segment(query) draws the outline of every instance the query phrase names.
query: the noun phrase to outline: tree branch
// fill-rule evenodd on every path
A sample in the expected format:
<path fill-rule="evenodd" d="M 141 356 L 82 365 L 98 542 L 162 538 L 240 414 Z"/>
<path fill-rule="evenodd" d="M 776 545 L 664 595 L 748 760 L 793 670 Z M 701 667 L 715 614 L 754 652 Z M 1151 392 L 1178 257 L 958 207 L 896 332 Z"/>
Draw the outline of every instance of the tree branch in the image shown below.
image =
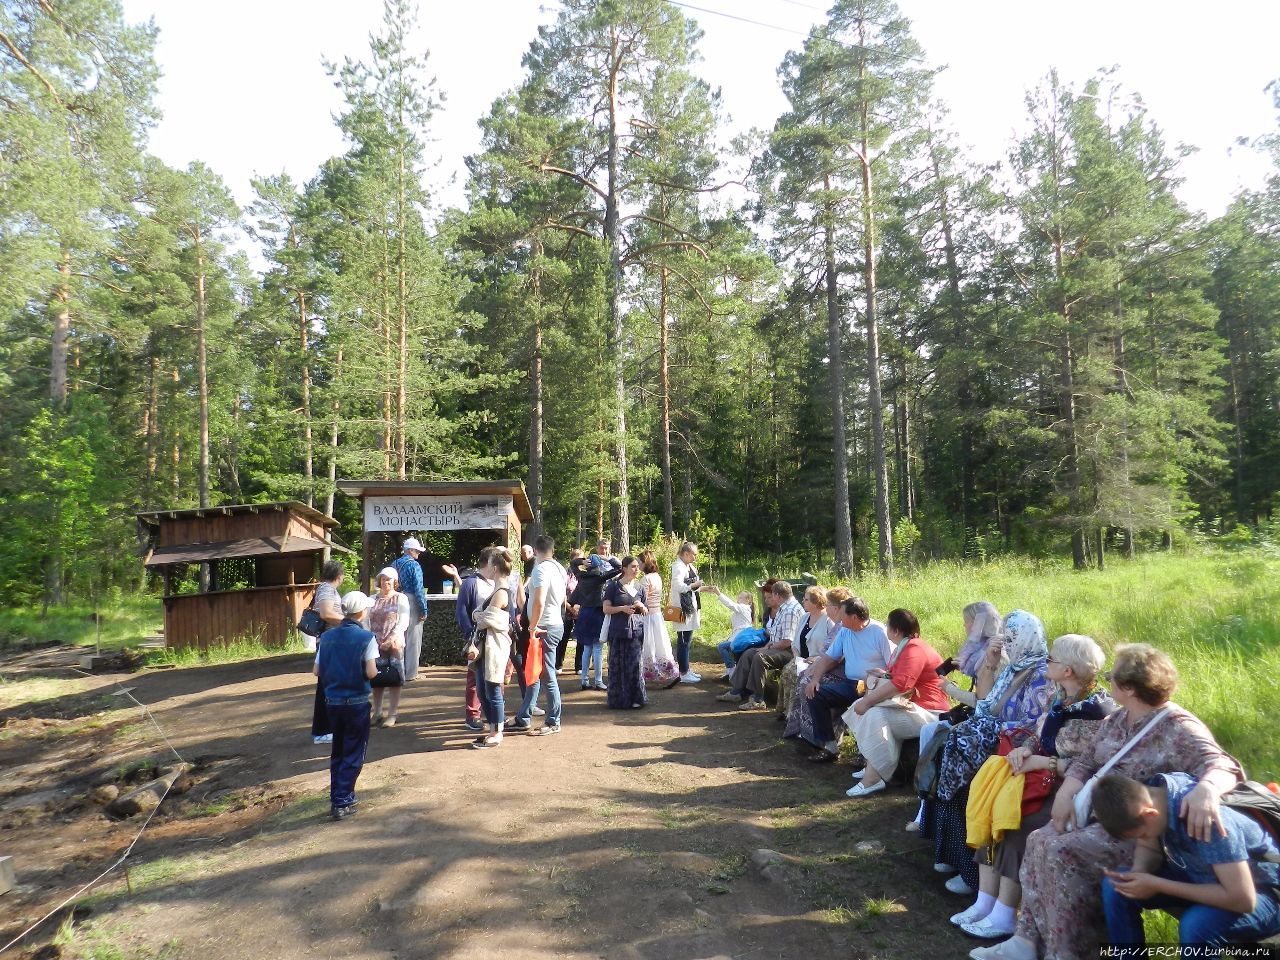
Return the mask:
<path fill-rule="evenodd" d="M 0 31 L 0 40 L 8 49 L 16 60 L 32 74 L 45 88 L 58 105 L 65 109 L 65 105 L 50 82 L 23 54 L 8 36 Z"/>
<path fill-rule="evenodd" d="M 607 194 L 602 189 L 585 177 L 572 171 L 544 163 L 537 163 L 536 167 L 540 172 L 549 173 L 556 173 L 571 179 L 594 192 L 602 199 L 607 200 Z"/>
<path fill-rule="evenodd" d="M 663 241 L 643 246 L 629 252 L 621 259 L 621 263 L 625 264 L 633 262 L 641 256 L 656 249 L 672 247 L 691 248 L 697 251 L 704 260 L 709 260 L 709 256 L 704 248 L 695 242 L 684 240 L 673 240 L 671 241 Z"/>

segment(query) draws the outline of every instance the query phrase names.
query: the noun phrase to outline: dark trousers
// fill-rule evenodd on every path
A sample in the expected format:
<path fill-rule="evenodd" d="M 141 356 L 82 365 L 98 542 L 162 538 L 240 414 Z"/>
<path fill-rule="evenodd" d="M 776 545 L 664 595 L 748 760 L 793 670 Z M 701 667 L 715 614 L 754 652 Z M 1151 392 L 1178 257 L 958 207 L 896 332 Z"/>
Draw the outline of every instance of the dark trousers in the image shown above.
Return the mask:
<path fill-rule="evenodd" d="M 813 698 L 802 701 L 809 712 L 814 745 L 822 747 L 835 738 L 832 716 L 833 710 L 843 713 L 858 697 L 856 682 L 845 678 L 834 678 L 824 677 L 815 693 Z"/>
<path fill-rule="evenodd" d="M 328 716 L 322 682 L 317 678 L 313 708 L 313 716 L 311 730 L 312 736 L 325 736 L 334 732 Z"/>
<path fill-rule="evenodd" d="M 327 703 L 328 716 L 333 728 L 333 738 L 330 763 L 331 781 L 331 805 L 335 808 L 349 807 L 356 804 L 355 785 L 363 766 L 370 729 L 370 711 L 368 699 L 356 702 Z"/>
<path fill-rule="evenodd" d="M 682 675 L 688 673 L 690 669 L 690 651 L 693 635 L 693 631 L 677 631 L 676 657 L 679 669 Z"/>
<path fill-rule="evenodd" d="M 482 715 L 481 699 L 477 683 L 477 670 L 467 669 L 465 708 L 465 716 L 469 719 L 480 719 Z"/>

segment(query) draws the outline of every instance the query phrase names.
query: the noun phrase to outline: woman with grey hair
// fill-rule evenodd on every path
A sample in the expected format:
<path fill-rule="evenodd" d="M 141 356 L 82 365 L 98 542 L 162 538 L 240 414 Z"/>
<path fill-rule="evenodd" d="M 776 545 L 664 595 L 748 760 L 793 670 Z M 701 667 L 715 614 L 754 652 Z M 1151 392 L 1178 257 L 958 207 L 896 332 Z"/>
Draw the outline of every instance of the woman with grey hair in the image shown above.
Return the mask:
<path fill-rule="evenodd" d="M 1096 685 L 1106 657 L 1097 643 L 1086 635 L 1068 634 L 1055 639 L 1047 659 L 1046 675 L 1055 688 L 1052 701 L 1035 726 L 1035 739 L 1014 748 L 1005 758 L 1013 775 L 1049 770 L 1054 777 L 1054 788 L 1039 810 L 1024 815 L 1018 829 L 1006 832 L 998 843 L 980 848 L 975 855 L 979 872 L 977 901 L 967 909 L 951 917 L 951 921 L 972 936 L 985 939 L 1004 938 L 1012 935 L 1022 894 L 1018 878 L 1028 834 L 1049 822 L 1054 794 L 1070 761 L 1079 755 L 1092 738 L 1098 723 L 1117 708 L 1107 692 Z"/>

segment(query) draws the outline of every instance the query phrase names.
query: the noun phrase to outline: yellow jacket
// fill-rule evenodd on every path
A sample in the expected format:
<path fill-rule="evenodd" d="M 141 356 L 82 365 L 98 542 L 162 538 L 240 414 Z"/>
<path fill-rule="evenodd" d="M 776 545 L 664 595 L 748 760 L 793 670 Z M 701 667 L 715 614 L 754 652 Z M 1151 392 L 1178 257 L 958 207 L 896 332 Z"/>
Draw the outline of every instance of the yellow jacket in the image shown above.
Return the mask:
<path fill-rule="evenodd" d="M 976 849 L 1001 841 L 1005 832 L 1019 828 L 1022 817 L 1021 807 L 1025 778 L 1023 774 L 1013 775 L 1006 757 L 994 756 L 987 759 L 972 781 L 966 810 L 967 830 L 967 845 Z"/>

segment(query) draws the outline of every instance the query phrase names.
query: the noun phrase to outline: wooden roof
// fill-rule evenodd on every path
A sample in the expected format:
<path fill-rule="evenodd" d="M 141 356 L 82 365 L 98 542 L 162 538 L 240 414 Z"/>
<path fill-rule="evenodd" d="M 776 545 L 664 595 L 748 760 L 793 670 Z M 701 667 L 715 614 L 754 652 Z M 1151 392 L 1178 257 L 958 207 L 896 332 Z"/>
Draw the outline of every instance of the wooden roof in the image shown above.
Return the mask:
<path fill-rule="evenodd" d="M 194 517 L 231 516 L 236 514 L 255 513 L 270 511 L 284 511 L 293 512 L 317 522 L 328 528 L 340 526 L 338 521 L 299 501 L 282 501 L 276 502 L 219 505 L 210 507 L 141 512 L 136 515 L 139 521 L 157 527 L 161 520 L 170 520 Z"/>
<path fill-rule="evenodd" d="M 296 554 L 323 551 L 327 546 L 340 552 L 351 553 L 349 549 L 329 539 L 322 541 L 290 536 L 273 536 L 208 543 L 201 543 L 157 548 L 149 554 L 144 565 L 150 567 L 179 563 L 190 563 L 231 558 Z"/>
<path fill-rule="evenodd" d="M 337 487 L 340 491 L 361 499 L 370 496 L 511 496 L 517 516 L 523 522 L 533 521 L 533 515 L 523 484 L 517 480 L 467 481 L 430 481 L 338 480 Z"/>

